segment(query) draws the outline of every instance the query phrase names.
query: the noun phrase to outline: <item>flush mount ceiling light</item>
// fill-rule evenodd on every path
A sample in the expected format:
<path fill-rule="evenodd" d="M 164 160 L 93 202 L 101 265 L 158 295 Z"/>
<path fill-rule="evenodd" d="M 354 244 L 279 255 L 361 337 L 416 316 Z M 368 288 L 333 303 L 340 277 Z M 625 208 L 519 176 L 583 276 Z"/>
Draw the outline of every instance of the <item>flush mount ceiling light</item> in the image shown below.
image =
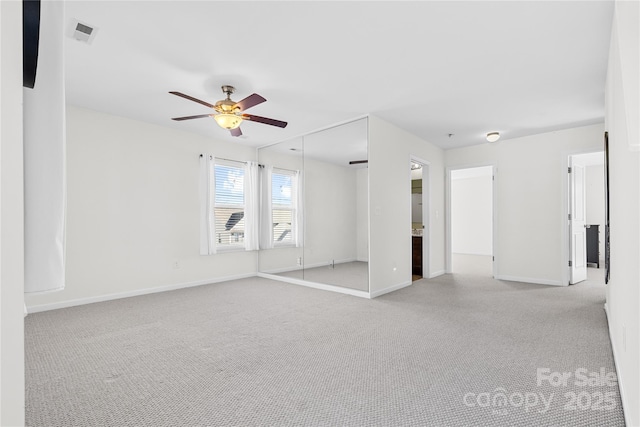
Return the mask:
<path fill-rule="evenodd" d="M 489 132 L 491 133 L 487 133 L 486 138 L 488 142 L 496 142 L 500 137 L 500 133 L 498 132 Z"/>

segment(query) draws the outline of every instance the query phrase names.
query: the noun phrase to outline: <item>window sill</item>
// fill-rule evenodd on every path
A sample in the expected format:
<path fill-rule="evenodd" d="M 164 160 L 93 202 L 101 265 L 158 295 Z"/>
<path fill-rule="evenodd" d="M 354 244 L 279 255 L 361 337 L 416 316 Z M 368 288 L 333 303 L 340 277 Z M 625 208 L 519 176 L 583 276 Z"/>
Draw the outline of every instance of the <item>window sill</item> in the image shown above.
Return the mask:
<path fill-rule="evenodd" d="M 288 243 L 284 244 L 274 244 L 273 248 L 294 248 L 297 246 L 293 243 Z"/>
<path fill-rule="evenodd" d="M 242 246 L 232 246 L 230 247 L 217 247 L 216 249 L 216 253 L 220 254 L 221 253 L 243 252 L 244 252 L 246 247 Z"/>

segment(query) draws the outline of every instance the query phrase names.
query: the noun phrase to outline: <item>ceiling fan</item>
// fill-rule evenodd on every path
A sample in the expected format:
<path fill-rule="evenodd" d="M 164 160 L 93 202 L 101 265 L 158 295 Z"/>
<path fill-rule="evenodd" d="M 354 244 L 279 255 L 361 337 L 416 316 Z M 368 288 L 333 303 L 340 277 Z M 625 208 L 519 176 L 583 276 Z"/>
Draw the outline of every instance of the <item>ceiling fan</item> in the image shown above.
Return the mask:
<path fill-rule="evenodd" d="M 231 135 L 235 137 L 241 136 L 242 132 L 239 126 L 244 120 L 271 125 L 282 128 L 287 127 L 287 122 L 278 120 L 244 113 L 244 111 L 267 100 L 265 98 L 255 93 L 238 102 L 232 100 L 231 95 L 235 90 L 234 86 L 225 85 L 220 88 L 227 95 L 226 99 L 218 101 L 214 104 L 209 103 L 179 92 L 174 91 L 170 91 L 170 93 L 206 106 L 214 110 L 213 113 L 172 118 L 172 120 L 180 121 L 208 117 L 213 117 L 220 126 L 230 131 Z"/>

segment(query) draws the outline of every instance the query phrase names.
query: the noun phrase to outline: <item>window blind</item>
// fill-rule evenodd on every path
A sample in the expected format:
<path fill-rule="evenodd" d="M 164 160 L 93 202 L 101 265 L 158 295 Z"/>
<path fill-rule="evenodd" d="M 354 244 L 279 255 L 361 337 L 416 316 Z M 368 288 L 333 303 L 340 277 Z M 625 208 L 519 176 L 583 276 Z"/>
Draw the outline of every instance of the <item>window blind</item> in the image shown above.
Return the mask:
<path fill-rule="evenodd" d="M 272 220 L 273 224 L 272 231 L 272 238 L 275 245 L 289 245 L 295 242 L 294 238 L 296 222 L 296 213 L 295 198 L 293 193 L 294 189 L 293 181 L 295 172 L 276 169 L 273 170 L 272 177 L 272 184 L 271 188 L 272 194 Z"/>
<path fill-rule="evenodd" d="M 215 190 L 215 196 L 213 214 L 215 218 L 214 243 L 218 249 L 238 247 L 244 248 L 245 234 L 245 193 L 244 189 L 245 171 L 243 163 L 216 159 L 214 168 Z"/>

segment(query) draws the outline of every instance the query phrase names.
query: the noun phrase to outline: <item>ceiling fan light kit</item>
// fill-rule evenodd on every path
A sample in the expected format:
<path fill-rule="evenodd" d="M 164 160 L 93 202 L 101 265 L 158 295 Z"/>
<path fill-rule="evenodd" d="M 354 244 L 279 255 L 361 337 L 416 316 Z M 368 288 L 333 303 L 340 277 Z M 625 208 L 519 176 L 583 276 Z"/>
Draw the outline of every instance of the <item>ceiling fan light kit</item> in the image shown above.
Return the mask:
<path fill-rule="evenodd" d="M 213 116 L 218 125 L 223 128 L 229 130 L 238 128 L 243 121 L 241 117 L 235 114 L 221 113 L 223 114 L 218 114 Z"/>
<path fill-rule="evenodd" d="M 500 137 L 500 133 L 498 132 L 489 132 L 491 133 L 487 133 L 486 138 L 488 142 L 496 142 Z"/>
<path fill-rule="evenodd" d="M 179 121 L 208 117 L 213 117 L 220 127 L 229 130 L 234 137 L 241 136 L 242 132 L 239 127 L 244 120 L 256 122 L 278 127 L 283 128 L 287 126 L 287 122 L 243 113 L 244 111 L 267 100 L 265 98 L 255 93 L 238 102 L 232 100 L 231 95 L 235 90 L 234 86 L 225 85 L 220 88 L 227 96 L 225 99 L 218 101 L 214 105 L 182 93 L 174 91 L 168 92 L 170 93 L 201 104 L 214 110 L 214 114 L 205 114 L 173 118 L 172 120 Z"/>

